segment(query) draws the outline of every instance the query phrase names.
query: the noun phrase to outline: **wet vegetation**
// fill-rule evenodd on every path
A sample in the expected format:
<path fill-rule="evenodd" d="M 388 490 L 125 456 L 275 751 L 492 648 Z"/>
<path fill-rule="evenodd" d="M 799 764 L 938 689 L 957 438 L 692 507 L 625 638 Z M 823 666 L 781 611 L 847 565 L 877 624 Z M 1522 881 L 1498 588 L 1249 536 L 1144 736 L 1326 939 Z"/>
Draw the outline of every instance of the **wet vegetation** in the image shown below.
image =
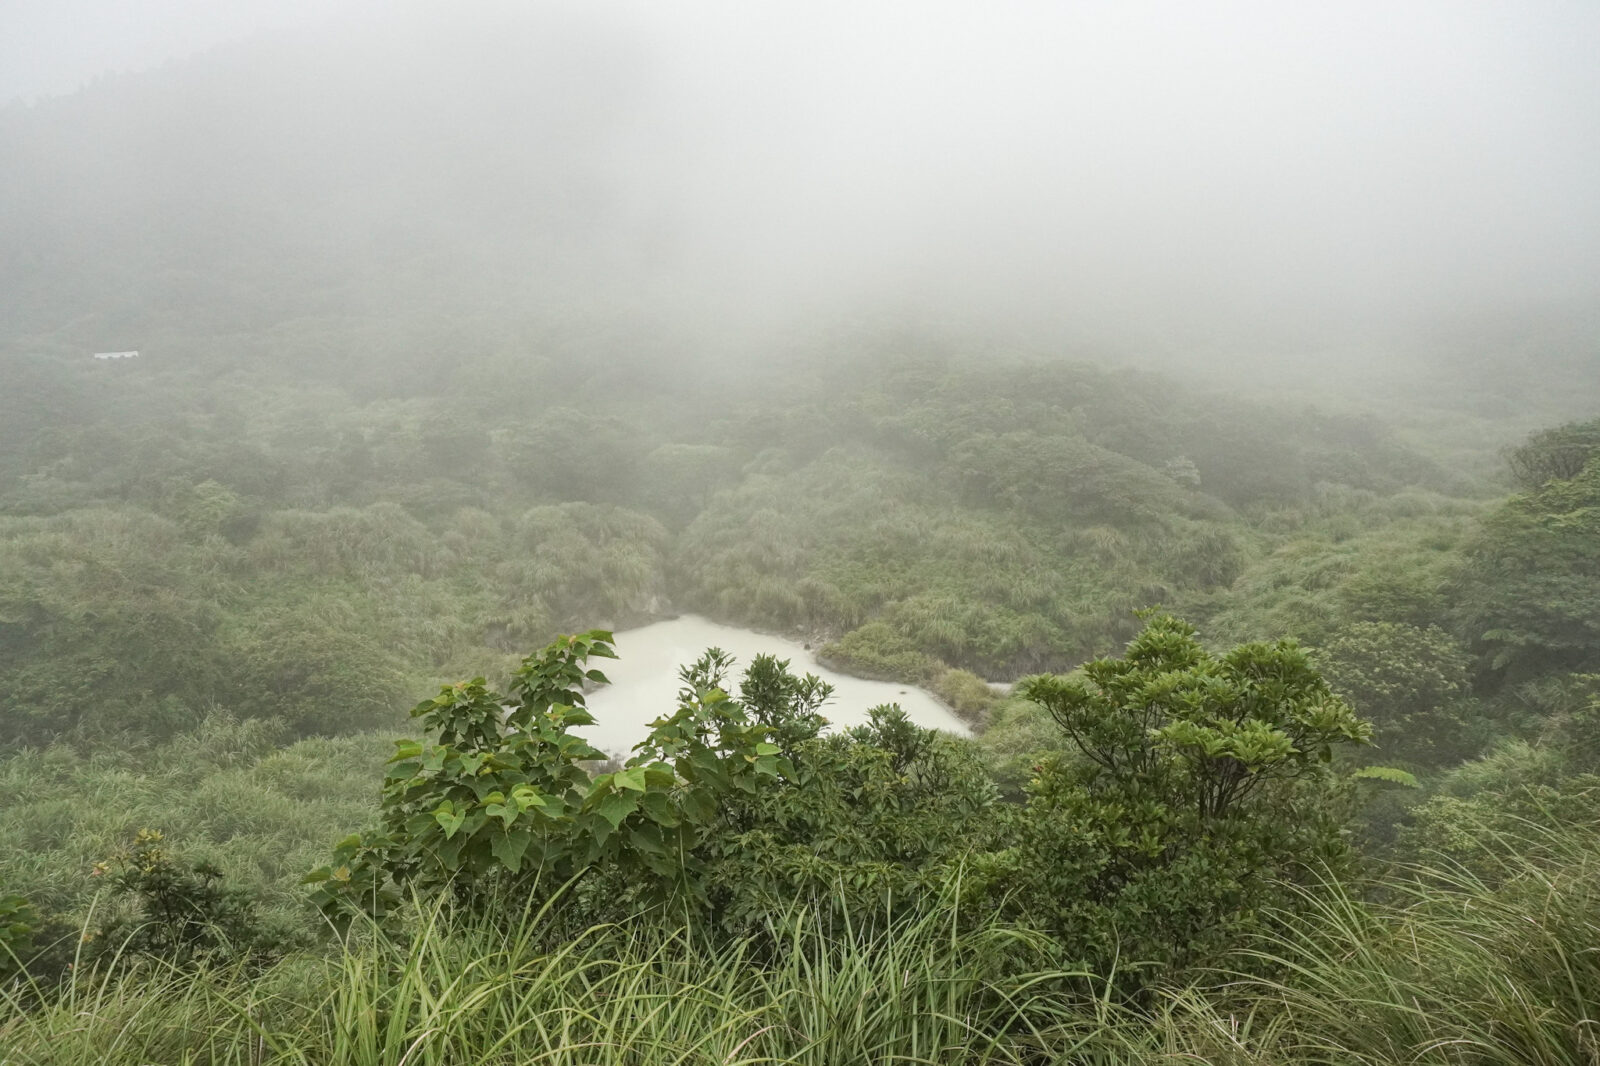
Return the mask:
<path fill-rule="evenodd" d="M 1528 951 L 1563 953 L 1595 917 L 1585 892 L 1596 692 L 1600 483 L 1593 423 L 1559 424 L 1510 447 L 1498 482 L 1486 452 L 1450 455 L 1395 424 L 1184 390 L 1164 378 L 1019 358 L 1005 366 L 882 346 L 844 369 L 819 365 L 761 391 L 706 379 L 672 394 L 600 393 L 569 379 L 537 405 L 486 405 L 451 395 L 359 399 L 335 383 L 261 369 L 212 380 L 174 366 L 106 366 L 40 355 L 13 358 L 34 397 L 10 424 L 0 535 L 0 665 L 8 698 L 1 772 L 9 1051 L 21 1061 L 203 1056 L 212 1061 L 383 1061 L 413 1044 L 437 1061 L 576 1055 L 578 1061 L 724 1060 L 871 1061 L 897 1056 L 984 1061 L 1154 1061 L 1183 1052 L 1219 1061 L 1555 1061 L 1581 1050 L 1590 993 L 1578 954 L 1532 1018 L 1515 1013 L 1554 978 Z M 627 763 L 597 777 L 588 747 L 564 731 L 585 712 L 563 664 L 611 648 L 603 633 L 522 660 L 517 653 L 590 620 L 625 626 L 678 609 L 808 637 L 847 670 L 930 686 L 981 728 L 973 742 L 927 733 L 886 711 L 849 733 L 817 736 L 814 695 L 778 662 L 687 664 L 681 703 Z M 475 673 L 519 696 L 454 685 L 404 719 L 418 692 Z M 506 733 L 498 708 L 520 702 L 529 721 Z M 1515 940 L 1535 912 L 1545 948 Z M 981 682 L 1035 675 L 1008 697 Z M 692 394 L 701 419 L 667 417 Z"/>
<path fill-rule="evenodd" d="M 1245 167 L 1202 146 L 1111 151 L 1149 124 L 1133 114 L 1010 149 L 993 127 L 1059 130 L 1056 112 L 965 131 L 994 181 L 938 173 L 954 142 L 920 105 L 863 132 L 876 80 L 819 88 L 802 131 L 772 93 L 796 62 L 754 38 L 734 69 L 711 62 L 720 39 L 677 8 L 637 24 L 696 42 L 673 53 L 609 15 L 439 24 L 423 49 L 411 23 L 257 41 L 0 115 L 0 1062 L 33 1066 L 881 1063 L 1593 1065 L 1600 1047 L 1600 405 L 1590 247 L 1593 138 L 1580 106 L 1593 63 L 1555 64 L 1582 32 L 1514 58 L 1517 70 L 1563 69 L 1558 108 L 1510 95 L 1504 112 L 1548 115 L 1510 171 L 1479 150 L 1477 124 L 1436 122 L 1454 77 L 1433 31 L 1375 95 L 1389 126 L 1337 104 L 1353 94 L 1266 36 L 1223 49 L 1230 79 L 1269 53 L 1287 88 L 1205 95 L 1205 125 L 1271 95 L 1248 141 L 1288 170 Z M 831 691 L 798 662 L 705 649 L 633 751 L 608 759 L 580 733 L 627 628 L 681 613 L 797 639 L 839 671 L 928 689 L 973 727 L 970 738 L 923 729 L 890 704 L 830 728 Z M 1142 76 L 1062 59 L 1054 45 L 1002 57 L 1042 97 L 1140 99 Z M 771 40 L 862 51 L 872 75 L 913 55 L 801 18 Z M 1498 23 L 1467 54 L 1474 93 L 1506 81 Z M 1346 126 L 1349 189 L 1279 180 L 1336 155 Z M 958 86 L 970 68 L 940 59 L 905 84 Z M 1151 178 L 1156 158 L 1192 164 L 1182 190 Z M 862 188 L 866 211 L 807 209 Z M 1510 228 L 1451 240 L 1468 216 Z M 1062 89 L 1056 71 L 1122 86 Z M 782 147 L 744 153 L 769 122 Z M 1306 128 L 1334 139 L 1307 156 Z"/>

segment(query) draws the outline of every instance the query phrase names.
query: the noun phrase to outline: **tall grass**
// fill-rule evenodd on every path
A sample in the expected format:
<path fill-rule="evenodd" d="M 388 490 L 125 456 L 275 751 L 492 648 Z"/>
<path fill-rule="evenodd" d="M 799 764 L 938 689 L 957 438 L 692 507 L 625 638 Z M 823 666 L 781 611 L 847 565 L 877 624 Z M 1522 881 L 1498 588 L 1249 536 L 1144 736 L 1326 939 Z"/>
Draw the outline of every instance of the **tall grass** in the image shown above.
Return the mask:
<path fill-rule="evenodd" d="M 831 929 L 812 912 L 795 912 L 762 944 L 711 945 L 687 931 L 663 932 L 651 924 L 599 927 L 552 945 L 536 915 L 509 932 L 487 925 L 455 926 L 434 913 L 402 939 L 369 934 L 329 960 L 295 958 L 255 976 L 234 968 L 186 973 L 152 963 L 119 978 L 95 975 L 71 985 L 57 1002 L 32 1009 L 14 989 L 0 1005 L 0 1062 L 23 1064 L 322 1064 L 436 1066 L 447 1064 L 739 1064 L 1020 1063 L 1038 1047 L 1018 1045 L 1008 1037 L 1029 1014 L 1050 1011 L 1040 975 L 1007 978 L 999 965 L 1010 936 L 997 929 L 959 930 L 954 909 L 909 920 L 888 920 L 867 929 Z"/>
<path fill-rule="evenodd" d="M 1529 1064 L 1548 1066 L 1600 1063 L 1600 826 L 1550 827 L 1518 820 L 1512 842 L 1501 829 L 1480 826 L 1483 848 L 1479 856 L 1415 864 L 1387 879 L 1379 903 L 1361 903 L 1339 884 L 1306 900 L 1281 942 L 1256 949 L 1257 960 L 1279 967 L 1283 978 L 1248 989 L 1252 994 L 1277 1003 L 1292 1022 L 1297 1037 L 1283 1046 L 1301 1060 L 1320 1063 Z"/>
<path fill-rule="evenodd" d="M 1284 915 L 1281 931 L 1240 954 L 1254 975 L 1219 972 L 1211 986 L 1170 991 L 1152 1009 L 1097 1020 L 1085 1042 L 1086 1063 L 1206 1062 L 1229 1066 L 1288 1063 L 1324 1066 L 1594 1066 L 1600 1054 L 1600 827 L 1519 825 L 1513 851 L 1502 833 L 1483 826 L 1481 861 L 1424 861 L 1395 870 L 1373 889 L 1375 898 L 1358 899 L 1349 886 L 1329 881 L 1301 893 L 1298 911 Z"/>
<path fill-rule="evenodd" d="M 1520 850 L 1492 840 L 1481 863 L 1435 861 L 1400 869 L 1362 892 L 1333 881 L 1304 891 L 1295 913 L 1280 915 L 1280 928 L 1195 982 L 1134 1006 L 1110 997 L 1111 982 L 1018 961 L 1048 958 L 1048 944 L 994 923 L 960 921 L 955 905 L 859 928 L 834 928 L 812 912 L 796 911 L 759 942 L 713 943 L 653 921 L 594 928 L 561 940 L 537 913 L 511 929 L 424 914 L 403 938 L 367 932 L 326 957 L 296 956 L 256 975 L 236 968 L 186 973 L 155 963 L 82 977 L 42 1007 L 19 988 L 0 993 L 0 1064 L 80 1066 L 327 1064 L 366 1066 L 649 1064 L 693 1066 L 788 1063 L 822 1066 L 892 1063 L 1094 1066 L 1323 1064 L 1451 1066 L 1571 1066 L 1600 1063 L 1600 831 L 1593 827 L 1544 828 L 1528 824 Z"/>

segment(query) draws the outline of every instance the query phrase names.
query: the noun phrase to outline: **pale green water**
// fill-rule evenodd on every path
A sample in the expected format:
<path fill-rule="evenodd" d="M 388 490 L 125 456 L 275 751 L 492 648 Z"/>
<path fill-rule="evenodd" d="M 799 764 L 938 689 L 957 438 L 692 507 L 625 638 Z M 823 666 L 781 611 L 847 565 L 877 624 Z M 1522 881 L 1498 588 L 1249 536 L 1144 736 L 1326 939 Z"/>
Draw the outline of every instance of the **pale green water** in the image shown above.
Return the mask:
<path fill-rule="evenodd" d="M 613 683 L 588 695 L 588 705 L 598 724 L 581 730 L 594 745 L 614 755 L 624 754 L 648 733 L 651 721 L 674 710 L 680 684 L 678 667 L 692 663 L 709 647 L 719 647 L 738 659 L 728 676 L 729 690 L 735 693 L 744 668 L 757 653 L 769 653 L 790 661 L 790 672 L 816 674 L 835 686 L 834 696 L 821 711 L 835 728 L 865 722 L 867 709 L 885 703 L 897 703 L 916 723 L 964 735 L 969 733 L 967 726 L 931 694 L 913 686 L 861 679 L 837 673 L 818 666 L 812 653 L 799 643 L 744 629 L 716 624 L 696 616 L 682 617 L 615 634 L 619 660 L 591 660 Z"/>

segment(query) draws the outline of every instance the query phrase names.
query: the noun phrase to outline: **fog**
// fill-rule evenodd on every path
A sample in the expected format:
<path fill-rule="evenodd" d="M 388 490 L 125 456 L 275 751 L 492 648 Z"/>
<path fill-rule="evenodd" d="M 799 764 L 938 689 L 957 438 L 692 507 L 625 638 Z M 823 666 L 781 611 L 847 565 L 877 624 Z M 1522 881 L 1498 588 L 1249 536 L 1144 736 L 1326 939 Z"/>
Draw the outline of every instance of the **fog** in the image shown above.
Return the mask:
<path fill-rule="evenodd" d="M 121 345 L 109 332 L 257 330 L 305 316 L 425 310 L 435 327 L 501 314 L 634 314 L 669 320 L 700 341 L 759 351 L 765 338 L 836 321 L 894 319 L 999 333 L 1080 355 L 1317 364 L 1335 352 L 1354 361 L 1477 346 L 1512 354 L 1543 343 L 1590 360 L 1600 288 L 1600 8 L 1575 4 L 798 3 L 477 5 L 444 16 L 434 5 L 349 5 L 328 16 L 308 6 L 151 3 L 9 11 L 3 92 L 20 98 L 0 113 L 0 341 L 12 346 L 48 337 Z"/>

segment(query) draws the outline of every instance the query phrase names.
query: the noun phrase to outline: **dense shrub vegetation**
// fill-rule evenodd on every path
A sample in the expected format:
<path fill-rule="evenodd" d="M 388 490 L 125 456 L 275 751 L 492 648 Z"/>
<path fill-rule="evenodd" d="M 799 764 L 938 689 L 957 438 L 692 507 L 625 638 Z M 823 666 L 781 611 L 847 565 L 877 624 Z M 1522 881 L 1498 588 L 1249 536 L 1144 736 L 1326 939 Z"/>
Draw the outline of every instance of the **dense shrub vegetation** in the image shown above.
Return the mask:
<path fill-rule="evenodd" d="M 177 33 L 195 47 L 249 21 L 259 36 L 33 104 L 0 100 L 0 1066 L 1081 1066 L 1600 1066 L 1600 391 L 1593 34 L 1592 5 L 1300 5 L 1222 15 L 1195 5 L 909 5 L 905 8 L 548 3 L 216 5 L 174 27 L 138 25 L 141 51 Z M 792 640 L 831 669 L 933 693 L 971 733 L 928 731 L 893 705 L 853 706 L 790 658 L 690 647 L 631 751 L 599 750 L 600 687 L 634 663 L 630 630 L 683 613 Z M 2 83 L 20 85 L 131 43 L 132 3 L 86 27 L 66 4 L 8 5 Z M 32 25 L 76 40 L 63 64 Z"/>
<path fill-rule="evenodd" d="M 1474 415 L 1429 434 L 1066 363 L 983 364 L 862 341 L 864 350 L 765 384 L 584 375 L 564 360 L 466 359 L 458 377 L 404 393 L 308 360 L 234 368 L 202 358 L 105 367 L 49 350 L 10 356 L 0 477 L 0 945 L 0 1046 L 16 1061 L 395 1061 L 639 1061 L 1163 1061 L 1578 1062 L 1597 988 L 1576 945 L 1593 932 L 1600 654 L 1600 478 L 1593 422 L 1561 425 L 1512 448 L 1504 480 L 1454 442 Z M 605 630 L 682 609 L 803 636 L 849 672 L 926 685 L 981 728 L 973 741 L 924 731 L 883 707 L 860 729 L 827 732 L 827 691 L 774 658 L 685 662 L 681 694 L 630 758 L 606 766 L 573 729 L 615 643 Z M 983 683 L 1031 676 L 1008 696 Z"/>

